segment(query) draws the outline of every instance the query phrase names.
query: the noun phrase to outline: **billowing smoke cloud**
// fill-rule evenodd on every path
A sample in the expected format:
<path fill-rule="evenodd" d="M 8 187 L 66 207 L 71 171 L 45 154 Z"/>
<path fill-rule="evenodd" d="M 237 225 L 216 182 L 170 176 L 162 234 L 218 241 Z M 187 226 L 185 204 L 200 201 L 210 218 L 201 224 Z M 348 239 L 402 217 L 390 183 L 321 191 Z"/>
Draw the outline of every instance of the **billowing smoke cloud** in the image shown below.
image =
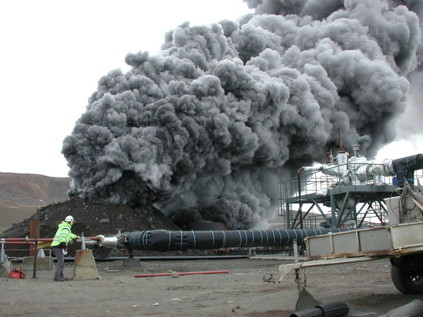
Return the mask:
<path fill-rule="evenodd" d="M 113 204 L 138 204 L 155 203 L 164 211 L 179 219 L 202 219 L 223 222 L 229 229 L 250 228 L 273 216 L 279 193 L 278 180 L 290 175 L 301 165 L 321 160 L 326 151 L 337 144 L 339 130 L 343 137 L 343 145 L 348 146 L 362 135 L 370 135 L 369 146 L 370 155 L 395 137 L 392 125 L 396 117 L 404 111 L 409 82 L 406 77 L 417 68 L 421 36 L 418 16 L 410 9 L 396 1 L 321 0 L 259 1 L 250 0 L 247 5 L 256 8 L 256 14 L 245 16 L 236 22 L 223 21 L 215 25 L 195 27 L 185 24 L 168 33 L 159 56 L 151 56 L 145 52 L 127 55 L 126 61 L 131 67 L 130 72 L 113 71 L 99 81 L 98 89 L 91 97 L 86 111 L 77 122 L 72 134 L 64 139 L 63 152 L 68 162 L 72 179 L 72 195 L 90 199 L 101 199 Z"/>

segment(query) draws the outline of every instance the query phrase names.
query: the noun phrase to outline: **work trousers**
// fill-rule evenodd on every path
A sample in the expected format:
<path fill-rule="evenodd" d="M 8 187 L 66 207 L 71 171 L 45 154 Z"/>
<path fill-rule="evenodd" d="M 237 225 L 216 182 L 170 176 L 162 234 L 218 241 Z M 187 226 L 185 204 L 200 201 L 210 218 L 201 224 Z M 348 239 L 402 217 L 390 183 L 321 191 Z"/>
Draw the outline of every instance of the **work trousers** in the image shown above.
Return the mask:
<path fill-rule="evenodd" d="M 64 280 L 64 276 L 63 272 L 64 268 L 64 258 L 63 249 L 61 248 L 57 248 L 53 247 L 52 250 L 54 255 L 56 256 L 57 260 L 56 268 L 54 276 L 54 280 Z"/>

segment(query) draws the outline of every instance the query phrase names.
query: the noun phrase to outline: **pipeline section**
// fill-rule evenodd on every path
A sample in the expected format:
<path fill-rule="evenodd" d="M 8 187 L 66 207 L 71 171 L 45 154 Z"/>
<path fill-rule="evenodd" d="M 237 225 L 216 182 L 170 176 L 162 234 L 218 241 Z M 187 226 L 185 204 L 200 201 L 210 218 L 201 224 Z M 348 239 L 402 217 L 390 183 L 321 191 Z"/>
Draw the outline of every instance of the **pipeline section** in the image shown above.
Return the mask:
<path fill-rule="evenodd" d="M 308 309 L 301 311 L 295 312 L 290 315 L 290 317 L 338 317 L 347 316 L 349 312 L 349 307 L 347 303 L 341 302 L 333 302 L 335 303 L 323 304 L 318 305 L 314 308 Z"/>
<path fill-rule="evenodd" d="M 392 167 L 395 172 L 413 172 L 416 170 L 423 169 L 423 154 L 416 154 L 418 155 L 414 155 L 398 159 L 392 160 Z"/>
<path fill-rule="evenodd" d="M 398 180 L 398 186 L 403 187 L 405 179 L 412 187 L 414 183 L 414 171 L 416 170 L 423 169 L 423 154 L 419 154 L 397 159 L 392 161 L 391 165 L 394 172 Z"/>
<path fill-rule="evenodd" d="M 299 244 L 303 244 L 305 238 L 313 236 L 350 230 L 342 228 L 334 228 L 332 229 L 283 229 L 261 230 L 251 230 L 203 231 L 170 231 L 162 230 L 140 231 L 125 233 L 120 237 L 119 242 L 126 248 L 130 250 L 175 251 L 183 251 L 191 249 L 215 249 L 235 247 L 243 248 L 247 247 L 292 246 L 294 239 Z M 113 240 L 107 241 L 108 238 L 100 238 L 100 245 L 105 246 L 113 246 Z"/>

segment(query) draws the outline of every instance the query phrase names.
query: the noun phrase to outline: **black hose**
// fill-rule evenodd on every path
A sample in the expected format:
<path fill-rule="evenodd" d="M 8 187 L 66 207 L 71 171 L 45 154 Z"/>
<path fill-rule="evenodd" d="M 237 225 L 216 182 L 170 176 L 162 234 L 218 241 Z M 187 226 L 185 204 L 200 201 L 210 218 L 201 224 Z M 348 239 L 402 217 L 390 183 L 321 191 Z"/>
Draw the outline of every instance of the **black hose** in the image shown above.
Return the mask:
<path fill-rule="evenodd" d="M 324 317 L 323 312 L 320 308 L 313 308 L 311 309 L 304 310 L 296 312 L 295 312 L 290 315 L 290 317 Z"/>
<path fill-rule="evenodd" d="M 347 304 L 343 302 L 335 302 L 333 303 L 325 304 L 321 304 L 315 307 L 322 309 L 321 310 L 323 311 L 323 315 L 326 317 L 335 317 L 346 316 L 349 312 L 349 308 Z"/>
<path fill-rule="evenodd" d="M 192 249 L 215 249 L 235 247 L 286 246 L 292 246 L 294 239 L 299 244 L 303 244 L 306 237 L 326 234 L 330 232 L 336 232 L 345 231 L 349 229 L 333 228 L 335 229 L 283 229 L 261 230 L 238 230 L 216 231 L 169 231 L 163 230 L 141 231 L 132 232 L 123 234 L 125 247 L 131 250 L 177 251 L 182 251 Z"/>
<path fill-rule="evenodd" d="M 335 302 L 333 303 L 325 304 L 321 304 L 312 309 L 304 310 L 292 313 L 289 317 L 340 317 L 348 315 L 349 311 L 349 308 L 347 304 L 343 302 Z"/>

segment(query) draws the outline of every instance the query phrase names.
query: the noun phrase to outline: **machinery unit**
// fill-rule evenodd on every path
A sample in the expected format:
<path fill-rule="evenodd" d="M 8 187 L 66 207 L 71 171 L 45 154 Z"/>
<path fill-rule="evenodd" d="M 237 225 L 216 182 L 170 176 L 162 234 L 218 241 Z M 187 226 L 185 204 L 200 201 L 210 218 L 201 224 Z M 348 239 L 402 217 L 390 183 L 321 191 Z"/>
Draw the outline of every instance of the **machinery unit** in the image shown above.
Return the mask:
<path fill-rule="evenodd" d="M 401 188 L 406 180 L 411 187 L 415 187 L 415 171 L 423 169 L 423 155 L 419 154 L 394 160 L 387 159 L 380 163 L 368 161 L 365 157 L 359 154 L 359 145 L 354 145 L 353 150 L 353 156 L 349 158 L 346 151 L 341 148 L 335 156 L 328 154 L 328 164 L 301 167 L 298 171 L 297 178 L 282 181 L 280 185 L 280 215 L 284 217 L 285 227 L 290 228 L 313 228 L 319 224 L 325 227 L 352 227 L 359 228 L 374 225 L 375 220 L 380 225 L 388 224 L 386 199 L 400 195 L 398 188 Z M 310 219 L 314 220 L 312 225 Z"/>

